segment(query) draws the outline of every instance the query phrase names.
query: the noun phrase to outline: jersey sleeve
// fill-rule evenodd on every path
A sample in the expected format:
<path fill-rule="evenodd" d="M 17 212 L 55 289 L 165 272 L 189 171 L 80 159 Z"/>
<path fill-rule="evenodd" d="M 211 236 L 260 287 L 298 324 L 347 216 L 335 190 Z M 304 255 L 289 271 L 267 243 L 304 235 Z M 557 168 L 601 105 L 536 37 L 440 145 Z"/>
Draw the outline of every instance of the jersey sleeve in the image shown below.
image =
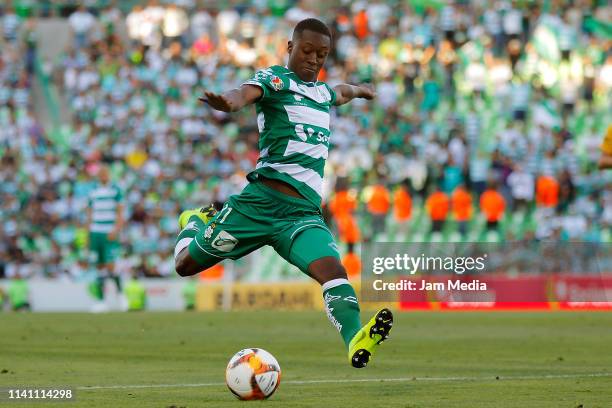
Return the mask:
<path fill-rule="evenodd" d="M 123 199 L 123 193 L 120 187 L 116 186 L 115 185 L 116 194 L 115 198 L 117 202 L 117 203 L 121 203 Z"/>
<path fill-rule="evenodd" d="M 262 88 L 263 94 L 260 100 L 266 100 L 274 93 L 288 88 L 288 83 L 281 77 L 277 75 L 270 69 L 265 69 L 256 72 L 252 78 L 243 83 L 243 85 L 253 85 Z"/>
<path fill-rule="evenodd" d="M 328 85 L 329 84 L 325 84 L 330 93 L 331 96 L 330 105 L 333 106 L 335 105 L 337 99 L 337 95 L 333 88 Z"/>

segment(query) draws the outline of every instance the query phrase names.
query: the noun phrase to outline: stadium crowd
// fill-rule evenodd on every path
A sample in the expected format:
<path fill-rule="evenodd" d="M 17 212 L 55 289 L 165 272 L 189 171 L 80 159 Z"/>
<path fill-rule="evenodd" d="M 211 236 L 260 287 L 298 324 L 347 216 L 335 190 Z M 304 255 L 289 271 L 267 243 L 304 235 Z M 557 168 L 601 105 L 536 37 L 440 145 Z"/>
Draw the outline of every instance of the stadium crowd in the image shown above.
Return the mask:
<path fill-rule="evenodd" d="M 609 48 L 612 7 L 601 1 L 448 1 L 341 1 L 321 17 L 332 27 L 334 47 L 320 79 L 330 84 L 371 82 L 377 87 L 377 100 L 371 104 L 356 101 L 333 111 L 331 149 L 326 170 L 325 213 L 351 251 L 362 240 L 393 238 L 434 240 L 473 239 L 518 240 L 570 240 L 599 242 L 609 240 L 612 217 L 611 174 L 595 170 L 602 137 L 611 121 L 612 59 Z M 321 13 L 309 1 L 257 0 L 220 8 L 188 0 L 168 4 L 152 0 L 123 13 L 113 2 L 101 7 L 79 7 L 66 20 L 73 35 L 69 47 L 53 64 L 51 79 L 67 102 L 72 119 L 57 132 L 46 132 L 34 114 L 31 88 L 36 72 L 35 17 L 21 17 L 9 6 L 2 7 L 2 52 L 0 56 L 0 275 L 80 276 L 87 267 L 85 209 L 100 163 L 109 163 L 114 180 L 124 192 L 127 225 L 121 236 L 123 255 L 117 267 L 149 276 L 173 274 L 172 250 L 179 210 L 210 202 L 221 203 L 244 186 L 246 173 L 255 166 L 260 151 L 253 107 L 231 115 L 209 109 L 197 100 L 204 88 L 218 92 L 239 86 L 257 69 L 284 62 L 292 26 L 301 19 Z"/>

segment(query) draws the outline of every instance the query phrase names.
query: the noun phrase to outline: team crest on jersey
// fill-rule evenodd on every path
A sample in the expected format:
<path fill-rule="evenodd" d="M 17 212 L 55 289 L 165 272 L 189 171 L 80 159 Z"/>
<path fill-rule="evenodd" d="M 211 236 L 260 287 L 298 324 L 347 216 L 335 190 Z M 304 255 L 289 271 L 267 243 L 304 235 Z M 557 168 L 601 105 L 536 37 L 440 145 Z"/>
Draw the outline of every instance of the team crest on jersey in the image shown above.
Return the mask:
<path fill-rule="evenodd" d="M 274 75 L 271 79 L 271 83 L 273 87 L 276 91 L 280 91 L 283 87 L 283 82 L 278 76 Z"/>

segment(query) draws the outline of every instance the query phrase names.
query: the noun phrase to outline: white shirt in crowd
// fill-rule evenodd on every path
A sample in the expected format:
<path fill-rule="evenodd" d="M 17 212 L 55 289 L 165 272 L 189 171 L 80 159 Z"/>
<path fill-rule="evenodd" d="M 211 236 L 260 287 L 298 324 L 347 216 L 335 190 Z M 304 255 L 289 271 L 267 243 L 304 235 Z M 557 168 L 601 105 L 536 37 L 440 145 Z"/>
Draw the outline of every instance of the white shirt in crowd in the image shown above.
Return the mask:
<path fill-rule="evenodd" d="M 138 40 L 142 39 L 140 27 L 143 21 L 144 15 L 144 10 L 133 10 L 126 16 L 126 22 L 128 34 L 129 37 L 134 40 Z"/>
<path fill-rule="evenodd" d="M 212 34 L 214 23 L 212 16 L 205 10 L 203 9 L 198 11 L 192 16 L 191 21 L 191 31 L 193 38 L 198 38 L 207 33 Z"/>
<path fill-rule="evenodd" d="M 183 34 L 187 29 L 189 25 L 189 21 L 186 12 L 182 9 L 174 7 L 170 7 L 166 9 L 164 16 L 162 29 L 164 36 L 169 37 L 177 37 Z"/>
<path fill-rule="evenodd" d="M 220 12 L 217 16 L 217 25 L 221 34 L 228 35 L 233 33 L 237 26 L 240 21 L 240 16 L 236 10 L 232 9 L 228 9 Z"/>
<path fill-rule="evenodd" d="M 397 86 L 394 82 L 390 80 L 386 80 L 377 86 L 377 92 L 379 103 L 386 109 L 396 105 L 398 96 L 399 96 L 399 91 Z"/>
<path fill-rule="evenodd" d="M 93 15 L 86 11 L 77 11 L 70 15 L 69 19 L 69 23 L 73 31 L 78 34 L 84 34 L 93 28 L 95 24 L 96 20 Z"/>
<path fill-rule="evenodd" d="M 534 195 L 535 180 L 533 175 L 529 173 L 519 169 L 512 172 L 508 177 L 507 182 L 511 189 L 512 195 L 514 199 L 520 199 L 529 201 L 533 199 Z"/>
<path fill-rule="evenodd" d="M 296 24 L 300 21 L 309 18 L 316 18 L 317 16 L 311 11 L 307 10 L 304 8 L 300 7 L 300 5 L 296 5 L 288 10 L 285 14 L 285 18 L 291 23 Z"/>
<path fill-rule="evenodd" d="M 512 8 L 506 11 L 503 18 L 503 24 L 504 32 L 508 35 L 519 35 L 522 30 L 522 14 L 520 10 Z"/>
<path fill-rule="evenodd" d="M 2 23 L 3 31 L 4 38 L 8 39 L 12 39 L 16 38 L 20 23 L 19 17 L 13 13 L 6 13 L 2 19 L 0 19 Z"/>
<path fill-rule="evenodd" d="M 440 26 L 443 31 L 454 31 L 456 28 L 456 15 L 454 7 L 451 5 L 447 5 L 443 7 L 440 13 Z"/>
<path fill-rule="evenodd" d="M 485 65 L 478 61 L 471 61 L 466 70 L 466 79 L 470 86 L 473 91 L 480 91 L 484 90 L 485 86 L 486 76 L 486 70 Z"/>
<path fill-rule="evenodd" d="M 498 11 L 495 9 L 487 9 L 484 14 L 484 24 L 488 32 L 492 35 L 496 35 L 501 33 L 501 18 Z"/>
<path fill-rule="evenodd" d="M 453 160 L 458 167 L 463 168 L 467 152 L 467 148 L 461 138 L 457 137 L 453 137 L 449 143 L 448 149 L 451 156 L 452 156 Z"/>
<path fill-rule="evenodd" d="M 366 13 L 368 17 L 368 26 L 371 31 L 375 33 L 381 32 L 385 27 L 389 17 L 391 14 L 391 8 L 386 3 L 377 2 L 367 6 Z"/>

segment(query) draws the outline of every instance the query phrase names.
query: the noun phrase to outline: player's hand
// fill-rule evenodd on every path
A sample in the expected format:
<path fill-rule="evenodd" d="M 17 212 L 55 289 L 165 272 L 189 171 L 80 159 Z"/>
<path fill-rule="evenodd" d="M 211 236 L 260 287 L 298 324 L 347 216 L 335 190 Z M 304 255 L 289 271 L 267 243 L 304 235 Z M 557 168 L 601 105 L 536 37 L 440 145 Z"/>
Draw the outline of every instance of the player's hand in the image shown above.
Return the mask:
<path fill-rule="evenodd" d="M 227 112 L 233 112 L 233 107 L 231 103 L 227 98 L 222 95 L 207 91 L 204 92 L 204 97 L 200 97 L 199 100 L 206 103 L 216 110 Z"/>
<path fill-rule="evenodd" d="M 370 100 L 374 99 L 376 96 L 376 92 L 372 84 L 364 84 L 359 86 L 360 92 L 360 97 L 365 99 Z"/>

